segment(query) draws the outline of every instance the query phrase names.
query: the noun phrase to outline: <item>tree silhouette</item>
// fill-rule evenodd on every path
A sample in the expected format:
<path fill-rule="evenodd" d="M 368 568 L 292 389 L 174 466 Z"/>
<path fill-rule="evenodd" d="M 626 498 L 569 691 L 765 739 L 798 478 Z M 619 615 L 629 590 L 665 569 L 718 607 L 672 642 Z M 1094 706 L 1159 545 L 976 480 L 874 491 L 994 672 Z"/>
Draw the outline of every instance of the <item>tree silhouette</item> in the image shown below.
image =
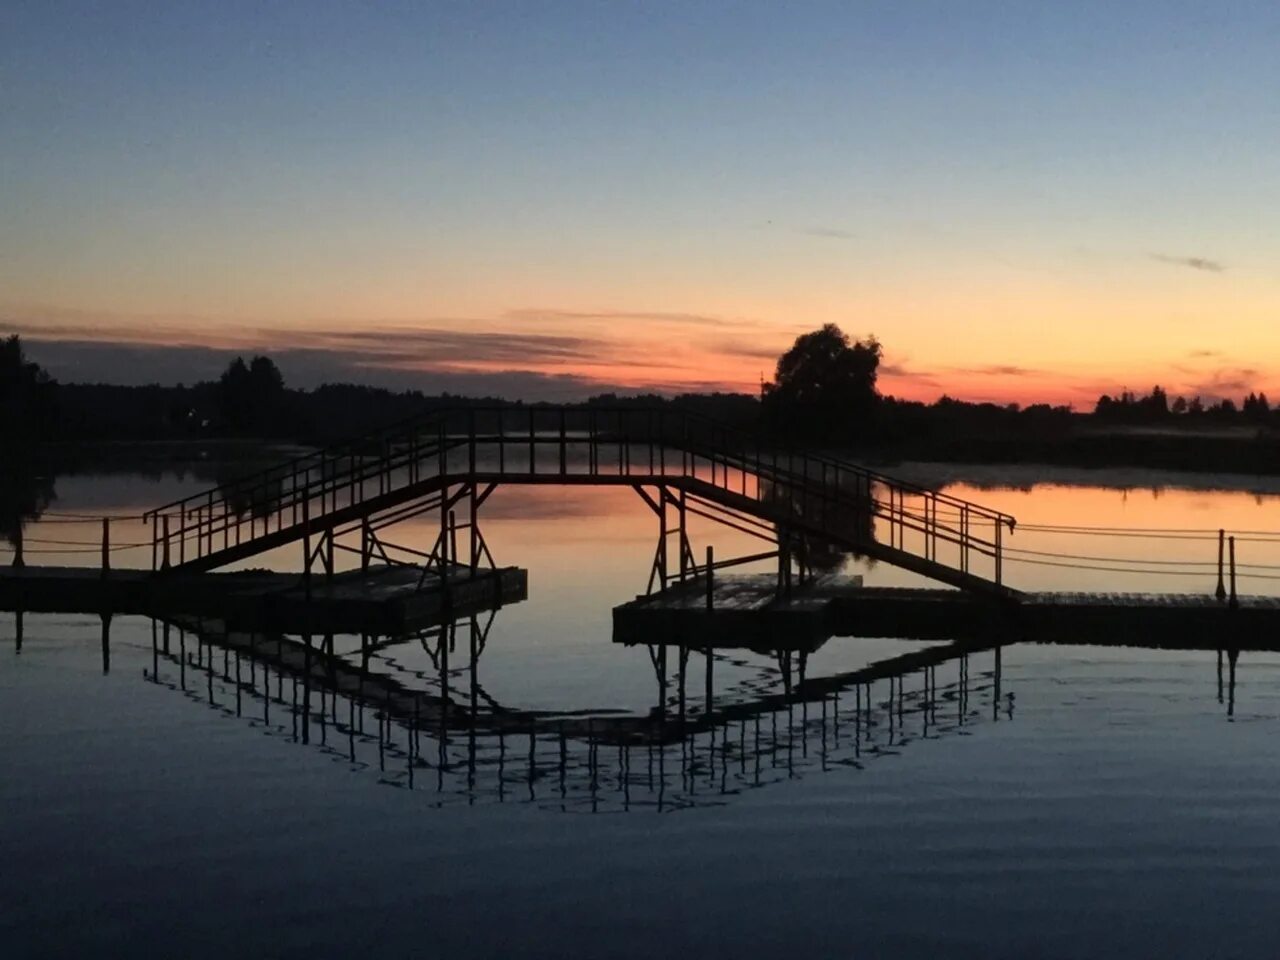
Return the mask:
<path fill-rule="evenodd" d="M 764 387 L 763 408 L 766 419 L 775 429 L 810 439 L 836 440 L 849 438 L 862 431 L 871 419 L 879 399 L 876 383 L 882 348 L 874 336 L 853 342 L 837 325 L 827 324 L 818 330 L 801 335 L 777 362 L 774 381 Z"/>
<path fill-rule="evenodd" d="M 12 335 L 0 342 L 0 443 L 11 452 L 24 449 L 46 434 L 56 419 L 56 382 L 37 364 L 28 360 L 18 335 Z"/>
<path fill-rule="evenodd" d="M 284 379 L 274 362 L 266 356 L 255 356 L 247 366 L 241 356 L 230 363 L 219 379 L 219 400 L 223 418 L 232 431 L 240 433 L 253 432 L 269 432 L 278 425 L 278 417 L 285 392 Z"/>
<path fill-rule="evenodd" d="M 57 412 L 56 395 L 57 385 L 39 365 L 28 360 L 19 337 L 15 334 L 0 342 L 0 534 L 13 544 L 24 522 L 38 517 L 54 498 L 53 481 L 33 464 L 33 451 L 40 439 L 47 437 L 55 425 Z"/>

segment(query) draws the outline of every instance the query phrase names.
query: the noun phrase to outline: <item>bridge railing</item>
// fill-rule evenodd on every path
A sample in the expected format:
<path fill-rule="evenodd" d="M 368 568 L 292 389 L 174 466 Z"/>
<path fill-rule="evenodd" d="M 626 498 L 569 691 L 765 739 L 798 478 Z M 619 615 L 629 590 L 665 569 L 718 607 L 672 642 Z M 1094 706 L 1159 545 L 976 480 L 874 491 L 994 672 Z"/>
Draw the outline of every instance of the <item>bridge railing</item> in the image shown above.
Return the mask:
<path fill-rule="evenodd" d="M 441 418 L 432 413 L 404 420 L 376 433 L 330 446 L 164 505 L 143 515 L 152 526 L 152 569 L 178 566 L 320 517 L 340 507 L 392 492 L 402 470 L 416 482 L 419 466 L 426 457 L 437 458 Z"/>
<path fill-rule="evenodd" d="M 768 505 L 775 517 L 796 528 L 846 543 L 873 540 L 968 573 L 974 557 L 993 561 L 989 579 L 1002 581 L 1002 535 L 1013 528 L 1013 517 L 957 497 L 887 476 L 863 466 L 827 455 L 797 451 L 758 435 L 679 410 L 593 405 L 584 407 L 474 406 L 433 410 L 370 435 L 337 444 L 150 511 L 153 528 L 153 565 L 158 568 L 197 560 L 263 536 L 316 521 L 336 511 L 440 477 L 572 482 L 577 478 L 625 482 L 676 476 L 707 484 L 731 496 Z M 955 558 L 945 560 L 938 549 L 950 545 Z"/>

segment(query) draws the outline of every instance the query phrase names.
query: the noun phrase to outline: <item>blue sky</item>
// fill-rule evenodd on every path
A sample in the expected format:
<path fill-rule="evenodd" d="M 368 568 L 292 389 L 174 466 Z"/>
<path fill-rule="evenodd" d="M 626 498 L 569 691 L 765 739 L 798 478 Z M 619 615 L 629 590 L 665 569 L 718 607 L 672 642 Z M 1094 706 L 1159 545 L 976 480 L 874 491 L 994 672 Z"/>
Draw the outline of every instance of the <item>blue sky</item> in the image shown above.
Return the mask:
<path fill-rule="evenodd" d="M 1124 378 L 1159 378 L 1189 391 L 1229 381 L 1276 383 L 1280 182 L 1280 5 L 919 3 L 768 4 L 8 3 L 0 17 L 0 319 L 60 363 L 71 353 L 106 379 L 129 376 L 102 343 L 160 351 L 171 360 L 256 348 L 321 353 L 324 367 L 425 385 L 450 376 L 550 376 L 558 386 L 749 384 L 796 332 L 829 321 L 884 340 L 900 392 L 1072 397 Z M 577 355 L 531 349 L 528 364 L 486 354 L 433 356 L 403 334 L 424 329 L 462 338 L 505 332 L 582 341 Z M 359 328 L 384 337 L 388 349 L 352 360 L 326 334 Z"/>

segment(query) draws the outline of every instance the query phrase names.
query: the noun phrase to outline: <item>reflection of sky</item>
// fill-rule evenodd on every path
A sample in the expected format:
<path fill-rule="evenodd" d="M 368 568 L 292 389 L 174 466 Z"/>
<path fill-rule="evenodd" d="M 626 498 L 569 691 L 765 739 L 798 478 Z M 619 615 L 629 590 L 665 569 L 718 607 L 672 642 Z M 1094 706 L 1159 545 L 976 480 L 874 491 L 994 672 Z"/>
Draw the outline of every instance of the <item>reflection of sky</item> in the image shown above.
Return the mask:
<path fill-rule="evenodd" d="M 602 816 L 559 814 L 555 773 L 544 774 L 537 803 L 526 802 L 524 742 L 508 737 L 506 800 L 498 800 L 491 742 L 473 806 L 457 795 L 441 807 L 427 767 L 410 792 L 392 757 L 383 773 L 376 748 L 366 747 L 353 765 L 331 727 L 328 749 L 293 741 L 287 681 L 269 725 L 234 712 L 234 698 L 219 679 L 211 707 L 201 673 L 188 669 L 186 693 L 172 688 L 176 666 L 164 665 L 164 685 L 147 682 L 152 659 L 146 620 L 117 618 L 111 675 L 101 676 L 94 618 L 30 617 L 23 653 L 0 655 L 0 725 L 10 733 L 0 785 L 6 944 L 17 955 L 110 955 L 124 941 L 136 952 L 166 956 L 181 937 L 190 956 L 274 955 L 355 954 L 376 940 L 382 950 L 411 953 L 427 942 L 448 955 L 649 958 L 701 950 L 733 957 L 773 956 L 802 929 L 838 954 L 863 945 L 899 957 L 988 956 L 1271 956 L 1274 935 L 1264 918 L 1275 902 L 1276 795 L 1280 788 L 1279 673 L 1275 654 L 1242 654 L 1233 723 L 1217 701 L 1213 653 L 1014 645 L 1003 650 L 1003 695 L 1016 695 L 1012 718 L 990 713 L 990 653 L 971 656 L 972 719 L 959 735 L 923 736 L 918 714 L 907 711 L 905 741 L 849 763 L 847 712 L 843 751 L 824 757 L 813 707 L 807 744 L 763 761 L 764 789 L 742 787 L 732 738 L 712 755 L 705 737 L 690 747 L 702 808 L 660 817 L 647 805 L 621 815 L 618 752 L 599 750 Z M 486 683 L 519 638 L 495 639 L 481 664 Z M 665 772 L 671 794 L 691 789 L 679 780 L 681 748 L 672 747 Z M 628 772 L 641 796 L 649 768 L 643 751 L 633 751 Z M 887 683 L 877 685 L 877 740 L 885 745 Z M 550 736 L 538 746 L 544 771 L 553 770 L 558 747 Z M 8 642 L 11 618 L 0 613 L 0 636 Z M 66 924 L 68 901 L 77 902 L 76 923 Z M 526 689 L 542 686 L 540 673 L 524 677 Z M 630 663 L 647 674 L 643 650 Z M 938 684 L 955 682 L 951 664 Z"/>
<path fill-rule="evenodd" d="M 1277 383 L 1275 241 L 1267 216 L 1280 205 L 1275 4 L 1129 4 L 1121 17 L 1111 5 L 820 4 L 800 14 L 779 5 L 540 6 L 535 16 L 483 5 L 364 6 L 279 3 L 266 10 L 181 2 L 152 6 L 17 3 L 6 18 L 0 252 L 3 324 L 51 339 L 32 350 L 64 377 L 186 379 L 214 374 L 231 348 L 289 352 L 286 374 L 297 382 L 356 377 L 472 392 L 568 394 L 605 385 L 752 387 L 796 331 L 828 321 L 881 336 L 889 350 L 885 387 L 904 395 L 1083 400 L 1123 386 L 1234 394 Z"/>

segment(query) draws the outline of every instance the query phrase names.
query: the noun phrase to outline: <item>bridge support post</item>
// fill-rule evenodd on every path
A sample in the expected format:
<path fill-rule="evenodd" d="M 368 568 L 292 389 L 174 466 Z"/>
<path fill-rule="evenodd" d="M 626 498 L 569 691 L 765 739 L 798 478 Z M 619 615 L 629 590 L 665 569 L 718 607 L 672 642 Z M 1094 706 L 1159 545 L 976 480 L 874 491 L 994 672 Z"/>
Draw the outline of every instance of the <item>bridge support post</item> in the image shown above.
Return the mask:
<path fill-rule="evenodd" d="M 705 578 L 706 576 L 706 596 L 705 600 L 707 612 L 712 612 L 714 605 L 714 553 L 712 545 L 708 545 L 706 549 Z"/>
<path fill-rule="evenodd" d="M 1236 563 L 1235 536 L 1230 536 L 1229 541 L 1230 579 L 1230 607 L 1235 610 L 1238 606 L 1238 599 L 1236 585 Z"/>
<path fill-rule="evenodd" d="M 311 597 L 311 567 L 312 557 L 309 512 L 309 500 L 304 497 L 302 505 L 304 568 L 303 574 L 305 598 L 309 601 Z"/>
<path fill-rule="evenodd" d="M 1224 574 L 1224 564 L 1225 530 L 1220 528 L 1218 539 L 1218 557 L 1217 570 L 1218 574 L 1215 595 L 1219 602 L 1225 601 L 1227 597 Z"/>
<path fill-rule="evenodd" d="M 470 520 L 469 531 L 469 548 L 470 574 L 472 578 L 476 577 L 478 566 L 478 511 L 479 505 L 477 495 L 477 488 L 474 481 L 470 484 L 469 501 Z"/>
<path fill-rule="evenodd" d="M 792 551 L 789 531 L 785 528 L 780 528 L 778 532 L 778 592 L 784 598 L 790 600 L 792 593 Z"/>
<path fill-rule="evenodd" d="M 657 561 L 660 588 L 660 592 L 665 592 L 667 588 L 669 575 L 668 558 L 668 540 L 667 509 L 670 496 L 666 486 L 658 486 L 658 499 L 659 541 Z"/>
<path fill-rule="evenodd" d="M 372 546 L 371 542 L 372 532 L 368 518 L 364 517 L 361 521 L 361 569 L 362 573 L 367 573 L 369 569 L 371 556 Z"/>
<path fill-rule="evenodd" d="M 438 553 L 440 566 L 440 574 L 443 582 L 449 561 L 449 513 L 448 508 L 449 486 L 445 485 L 441 493 L 440 516 L 441 523 L 440 546 Z"/>
<path fill-rule="evenodd" d="M 677 502 L 678 524 L 678 532 L 680 559 L 680 580 L 683 584 L 688 574 L 688 558 L 691 552 L 687 530 L 687 508 L 686 493 L 682 488 Z"/>

